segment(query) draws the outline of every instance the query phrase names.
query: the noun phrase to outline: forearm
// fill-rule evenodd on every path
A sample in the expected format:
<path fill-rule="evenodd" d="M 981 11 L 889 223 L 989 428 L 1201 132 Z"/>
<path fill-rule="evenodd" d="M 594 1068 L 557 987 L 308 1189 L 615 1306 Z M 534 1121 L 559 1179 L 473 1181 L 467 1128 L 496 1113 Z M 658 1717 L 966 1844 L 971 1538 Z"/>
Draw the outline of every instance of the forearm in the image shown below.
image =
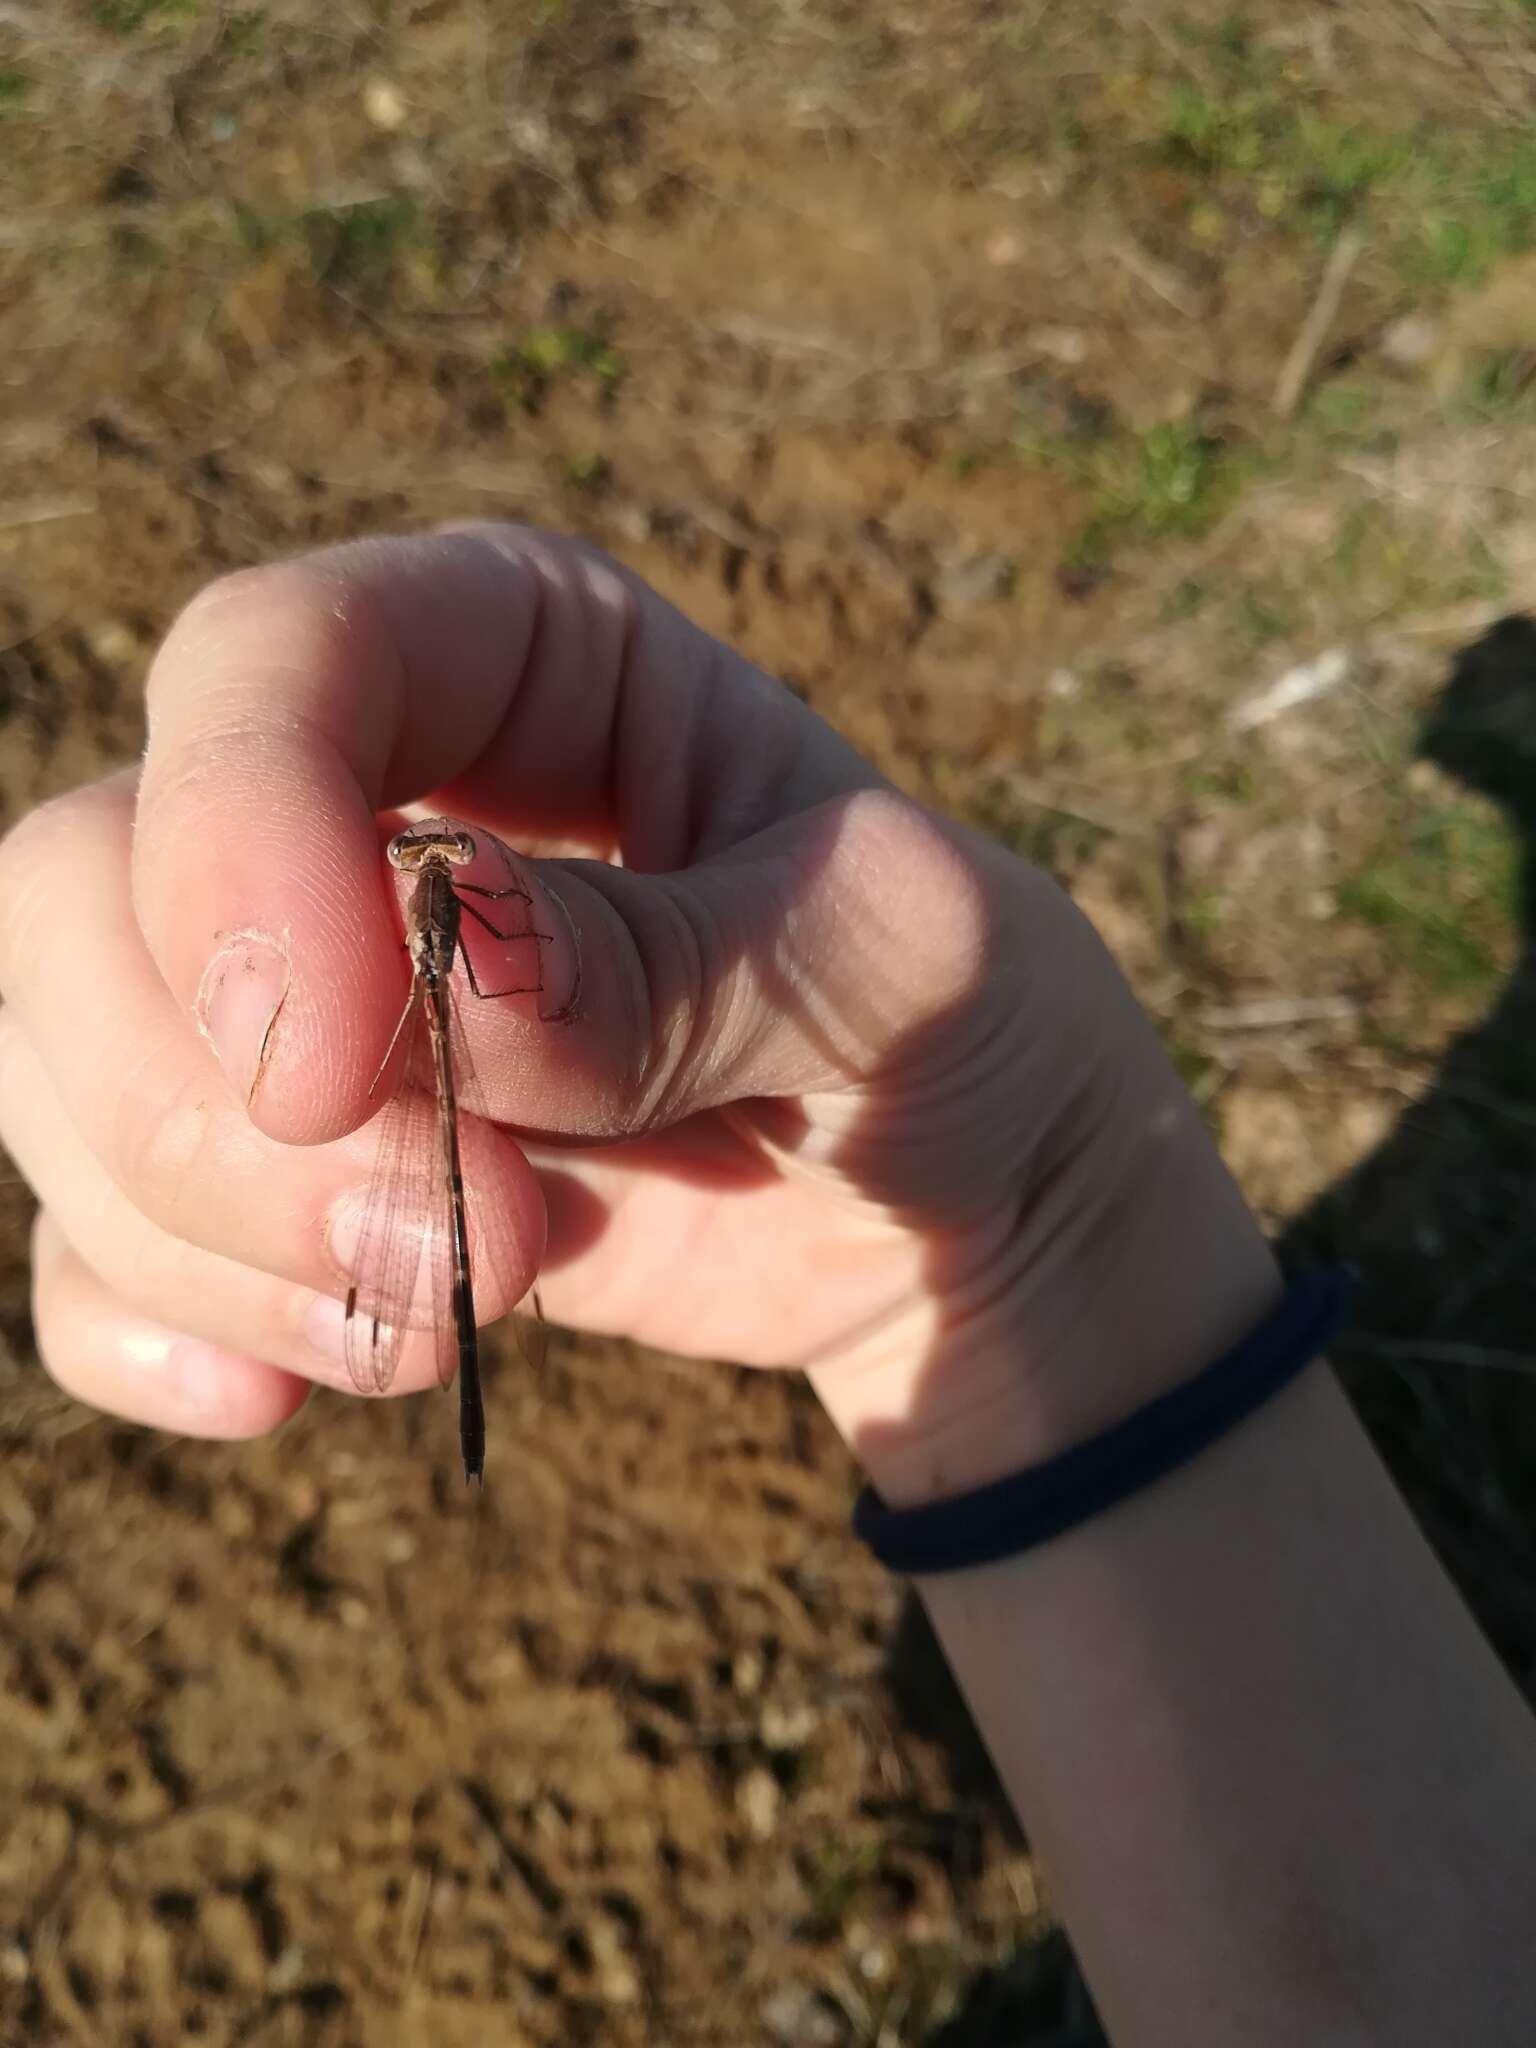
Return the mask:
<path fill-rule="evenodd" d="M 1425 1545 L 1326 1365 L 1318 1364 L 1195 1460 L 1117 1507 L 1011 1562 L 923 1581 L 918 1587 L 1051 1882 L 1117 2048 L 1330 2048 L 1330 2044 L 1526 2043 L 1536 2025 L 1536 1966 L 1528 1921 L 1536 1887 L 1536 1727 Z M 1200 1369 L 1262 1316 L 1274 1289 L 1269 1254 L 1212 1155 L 1185 1185 L 1200 1192 L 1180 1214 L 1151 1204 L 1146 1241 L 1090 1298 L 1084 1329 L 1140 1326 L 1140 1342 L 1074 1361 L 1099 1387 L 1078 1400 L 1020 1344 L 1012 1419 L 1001 1373 L 967 1434 L 968 1403 L 946 1397 L 960 1363 L 821 1386 L 836 1419 L 891 1504 L 930 1499 L 939 1469 L 959 1491 L 1048 1456 Z M 1217 1255 L 1209 1272 L 1157 1242 L 1164 1229 Z M 1203 1335 L 1190 1273 L 1208 1287 Z M 921 1446 L 932 1427 L 944 1449 L 926 1462 Z"/>
<path fill-rule="evenodd" d="M 921 1593 L 1046 1869 L 1117 2048 L 1291 2048 L 1291 2044 L 1526 2043 L 1536 2022 L 1536 1968 L 1528 1922 L 1536 1885 L 1536 1751 L 1530 1719 L 1421 1540 L 1326 1368 L 1316 1368 L 1193 1464 L 1096 1521 L 1007 1564 L 924 1582 Z"/>

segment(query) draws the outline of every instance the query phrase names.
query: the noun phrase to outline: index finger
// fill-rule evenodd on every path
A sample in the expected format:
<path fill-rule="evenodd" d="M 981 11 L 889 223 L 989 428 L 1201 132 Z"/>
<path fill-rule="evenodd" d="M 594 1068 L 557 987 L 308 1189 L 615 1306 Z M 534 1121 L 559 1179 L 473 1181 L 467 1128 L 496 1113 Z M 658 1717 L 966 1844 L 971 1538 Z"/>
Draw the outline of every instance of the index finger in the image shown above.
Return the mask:
<path fill-rule="evenodd" d="M 170 989 L 195 1015 L 267 1134 L 299 1143 L 333 1138 L 359 1122 L 405 986 L 398 927 L 384 890 L 377 813 L 415 799 L 480 820 L 511 839 L 561 837 L 619 845 L 628 868 L 665 871 L 748 836 L 767 821 L 871 780 L 871 770 L 785 689 L 693 627 L 636 579 L 590 547 L 525 529 L 483 528 L 430 536 L 369 541 L 225 579 L 198 598 L 175 624 L 154 665 L 148 689 L 149 738 L 134 832 L 134 905 L 147 943 Z"/>

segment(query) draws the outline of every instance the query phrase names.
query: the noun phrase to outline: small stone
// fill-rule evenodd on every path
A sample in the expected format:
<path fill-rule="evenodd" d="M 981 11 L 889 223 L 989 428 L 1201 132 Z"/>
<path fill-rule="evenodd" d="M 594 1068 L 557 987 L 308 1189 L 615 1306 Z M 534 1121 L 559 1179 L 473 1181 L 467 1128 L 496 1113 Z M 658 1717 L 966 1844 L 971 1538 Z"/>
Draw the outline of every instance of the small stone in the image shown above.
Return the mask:
<path fill-rule="evenodd" d="M 1029 340 L 1040 353 L 1053 360 L 1069 366 L 1081 365 L 1088 353 L 1088 339 L 1081 330 L 1062 326 L 1048 326 L 1031 330 Z"/>
<path fill-rule="evenodd" d="M 553 131 L 547 118 L 540 111 L 517 111 L 508 120 L 508 132 L 513 145 L 526 156 L 540 162 L 552 152 L 554 143 Z"/>
<path fill-rule="evenodd" d="M 601 1998 L 610 2005 L 632 2005 L 639 2002 L 641 1989 L 639 1977 L 624 1949 L 616 1929 L 606 1921 L 598 1921 L 586 1930 L 596 1969 L 596 1982 Z"/>
<path fill-rule="evenodd" d="M 92 653 L 109 666 L 123 666 L 133 661 L 139 653 L 139 644 L 132 630 L 122 622 L 108 621 L 93 629 L 88 636 Z"/>
<path fill-rule="evenodd" d="M 735 1803 L 737 1811 L 753 1835 L 760 1839 L 766 1839 L 772 1835 L 777 1825 L 781 1804 L 780 1789 L 772 1774 L 765 1768 L 757 1767 L 748 1771 L 738 1783 L 735 1792 Z"/>
<path fill-rule="evenodd" d="M 1442 332 L 1439 324 L 1426 314 L 1408 314 L 1390 323 L 1380 336 L 1380 351 L 1385 360 L 1398 368 L 1409 370 L 1421 369 L 1433 358 L 1441 344 Z"/>
<path fill-rule="evenodd" d="M 942 607 L 957 608 L 998 601 L 1010 595 L 1017 575 L 1017 564 L 1013 558 L 1002 554 L 988 554 L 952 561 L 940 567 L 934 582 L 934 594 Z"/>
<path fill-rule="evenodd" d="M 240 1540 L 248 1538 L 254 1533 L 256 1522 L 254 1511 L 248 1499 L 239 1494 L 225 1493 L 218 1496 L 213 1509 L 214 1524 L 220 1534 L 231 1539 Z"/>
<path fill-rule="evenodd" d="M 767 2034 L 782 2048 L 837 2048 L 848 2038 L 848 2029 L 841 2017 L 818 1992 L 807 1985 L 791 1982 L 778 1988 L 761 2009 L 760 2017 Z"/>
<path fill-rule="evenodd" d="M 604 1966 L 599 1973 L 597 1981 L 599 1993 L 605 2003 L 615 2006 L 634 2006 L 640 2002 L 641 1986 L 637 1973 L 627 1962 L 621 1961 Z"/>
<path fill-rule="evenodd" d="M 307 1968 L 307 1957 L 304 1948 L 295 1942 L 284 1947 L 272 1963 L 267 1973 L 266 1987 L 270 1995 L 281 1997 L 290 1994 L 303 1981 Z"/>
<path fill-rule="evenodd" d="M 350 1597 L 340 1601 L 337 1612 L 343 1626 L 355 1631 L 361 1631 L 370 1627 L 372 1623 L 372 1614 L 368 1603 L 358 1597 Z"/>
<path fill-rule="evenodd" d="M 1217 246 L 1227 239 L 1229 231 L 1228 217 L 1220 207 L 1211 203 L 1200 203 L 1191 209 L 1186 224 L 1189 232 L 1194 240 L 1206 246 Z"/>
<path fill-rule="evenodd" d="M 817 1716 L 813 1708 L 803 1704 L 792 1706 L 769 1704 L 763 1708 L 760 1723 L 760 1731 L 763 1742 L 769 1749 L 777 1751 L 793 1751 L 804 1747 L 814 1734 L 817 1724 Z"/>
<path fill-rule="evenodd" d="M 1014 230 L 1001 230 L 990 237 L 985 246 L 985 258 L 993 266 L 1002 267 L 1017 263 L 1025 253 L 1024 240 Z"/>
<path fill-rule="evenodd" d="M 373 125 L 387 132 L 395 132 L 404 125 L 407 112 L 405 102 L 397 87 L 387 79 L 375 78 L 367 82 L 363 90 L 363 105 L 366 116 Z"/>
<path fill-rule="evenodd" d="M 744 1651 L 737 1654 L 732 1667 L 732 1685 L 737 1694 L 743 1697 L 752 1697 L 761 1687 L 765 1673 L 763 1660 L 755 1651 Z"/>

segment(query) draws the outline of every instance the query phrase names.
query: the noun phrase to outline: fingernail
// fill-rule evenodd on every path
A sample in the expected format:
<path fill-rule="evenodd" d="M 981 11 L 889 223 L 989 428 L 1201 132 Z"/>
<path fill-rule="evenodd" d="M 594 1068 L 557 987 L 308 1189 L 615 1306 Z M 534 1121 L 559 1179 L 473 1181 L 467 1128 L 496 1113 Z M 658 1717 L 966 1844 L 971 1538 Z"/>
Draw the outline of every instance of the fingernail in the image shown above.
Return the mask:
<path fill-rule="evenodd" d="M 331 1261 L 342 1274 L 352 1276 L 357 1256 L 366 1200 L 366 1191 L 358 1190 L 341 1198 L 331 1209 L 324 1228 L 324 1242 Z"/>
<path fill-rule="evenodd" d="M 123 1353 L 138 1370 L 164 1372 L 178 1339 L 177 1333 L 156 1324 L 128 1322 L 118 1332 L 118 1343 Z"/>
<path fill-rule="evenodd" d="M 562 897 L 541 877 L 533 877 L 536 915 L 540 896 L 548 907 L 547 915 L 540 919 L 550 937 L 545 960 L 545 989 L 540 1013 L 548 1022 L 565 1022 L 575 1015 L 581 995 L 581 960 L 578 928 Z"/>
<path fill-rule="evenodd" d="M 362 1237 L 362 1222 L 370 1205 L 366 1190 L 344 1194 L 326 1221 L 326 1250 L 336 1271 L 354 1281 Z M 423 1213 L 413 1200 L 395 1203 L 389 1214 L 389 1229 L 399 1237 L 430 1239 L 434 1225 L 430 1209 Z M 430 1293 L 430 1260 L 424 1260 L 418 1286 Z"/>
<path fill-rule="evenodd" d="M 230 1082 L 247 1106 L 252 1101 L 270 1055 L 273 1029 L 290 985 L 291 969 L 285 953 L 274 942 L 260 934 L 242 934 L 224 947 L 209 965 L 199 989 L 196 1008 L 200 1028 L 211 1043 Z"/>
<path fill-rule="evenodd" d="M 150 1322 L 131 1322 L 118 1332 L 118 1346 L 137 1372 L 156 1378 L 179 1398 L 189 1417 L 202 1416 L 218 1411 L 228 1392 L 228 1355 L 208 1344 Z"/>
<path fill-rule="evenodd" d="M 211 1414 L 220 1410 L 228 1397 L 229 1354 L 198 1340 L 180 1337 L 171 1347 L 167 1361 L 167 1374 L 191 1414 Z"/>
<path fill-rule="evenodd" d="M 368 1198 L 366 1190 L 355 1190 L 340 1199 L 331 1210 L 324 1227 L 324 1244 L 330 1260 L 339 1273 L 355 1279 Z M 397 1204 L 390 1217 L 391 1230 L 399 1237 L 417 1236 L 425 1240 L 434 1229 L 430 1213 L 420 1213 L 410 1201 Z M 423 1260 L 416 1274 L 416 1297 L 430 1314 L 432 1281 L 430 1260 Z M 312 1306 L 311 1312 L 323 1319 L 330 1311 Z M 343 1314 L 343 1303 L 330 1303 L 338 1316 Z M 328 1355 L 343 1355 L 333 1348 Z"/>
<path fill-rule="evenodd" d="M 346 1364 L 345 1336 L 346 1308 L 344 1302 L 330 1295 L 314 1294 L 306 1305 L 301 1317 L 301 1328 L 304 1339 L 321 1357 L 334 1364 Z"/>

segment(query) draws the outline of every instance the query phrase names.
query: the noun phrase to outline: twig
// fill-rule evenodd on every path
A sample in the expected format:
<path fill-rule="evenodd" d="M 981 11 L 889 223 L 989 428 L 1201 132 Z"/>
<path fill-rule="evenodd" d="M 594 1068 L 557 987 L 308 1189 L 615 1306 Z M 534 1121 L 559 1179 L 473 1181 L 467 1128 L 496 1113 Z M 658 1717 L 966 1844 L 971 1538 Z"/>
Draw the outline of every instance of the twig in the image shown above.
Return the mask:
<path fill-rule="evenodd" d="M 993 778 L 1017 801 L 1026 807 L 1082 824 L 1111 837 L 1142 838 L 1149 836 L 1151 828 L 1146 820 L 1108 811 L 1094 804 L 1078 800 L 1039 783 L 1019 771 L 1006 771 Z"/>
<path fill-rule="evenodd" d="M 100 508 L 95 494 L 59 494 L 0 502 L 0 530 L 8 530 L 70 518 L 94 515 Z"/>
<path fill-rule="evenodd" d="M 1349 649 L 1341 647 L 1329 650 L 1312 660 L 1289 668 L 1282 675 L 1239 702 L 1226 716 L 1227 729 L 1242 734 L 1260 727 L 1292 709 L 1326 695 L 1349 679 L 1354 665 Z"/>
<path fill-rule="evenodd" d="M 1158 18 L 1154 6 L 1141 4 L 1141 0 L 1131 0 L 1129 11 L 1178 68 L 1187 74 L 1197 86 L 1209 93 L 1214 89 L 1212 75 L 1197 59 L 1192 48 L 1179 42 L 1173 34 Z"/>
<path fill-rule="evenodd" d="M 1352 1018 L 1361 1006 L 1349 997 L 1262 999 L 1231 1007 L 1213 1008 L 1197 1013 L 1194 1021 L 1199 1028 L 1219 1032 L 1265 1031 Z"/>
<path fill-rule="evenodd" d="M 418 1860 L 413 1864 L 403 1909 L 399 1948 L 400 1960 L 404 1976 L 409 1979 L 415 1975 L 436 1880 L 436 1857 L 431 1855 L 426 1861 Z"/>
<path fill-rule="evenodd" d="M 1207 306 L 1206 295 L 1187 283 L 1173 267 L 1153 256 L 1128 231 L 1116 224 L 1108 224 L 1100 236 L 1100 245 L 1106 254 L 1119 263 L 1154 295 L 1186 319 L 1195 320 L 1204 316 Z"/>
<path fill-rule="evenodd" d="M 1340 1341 L 1341 1347 L 1402 1366 L 1415 1365 L 1496 1370 L 1536 1376 L 1536 1355 L 1463 1342 L 1427 1342 L 1410 1338 L 1396 1339 L 1353 1332 Z"/>
<path fill-rule="evenodd" d="M 1487 1110 L 1512 1122 L 1529 1127 L 1536 1127 L 1536 1104 L 1524 1103 L 1495 1091 L 1484 1090 L 1474 1084 L 1440 1081 L 1435 1084 L 1434 1093 L 1442 1098 Z"/>
<path fill-rule="evenodd" d="M 1316 297 L 1284 363 L 1275 388 L 1272 406 L 1278 418 L 1289 419 L 1296 409 L 1336 314 L 1349 276 L 1364 247 L 1364 238 L 1358 230 L 1344 229 L 1332 249 Z"/>

